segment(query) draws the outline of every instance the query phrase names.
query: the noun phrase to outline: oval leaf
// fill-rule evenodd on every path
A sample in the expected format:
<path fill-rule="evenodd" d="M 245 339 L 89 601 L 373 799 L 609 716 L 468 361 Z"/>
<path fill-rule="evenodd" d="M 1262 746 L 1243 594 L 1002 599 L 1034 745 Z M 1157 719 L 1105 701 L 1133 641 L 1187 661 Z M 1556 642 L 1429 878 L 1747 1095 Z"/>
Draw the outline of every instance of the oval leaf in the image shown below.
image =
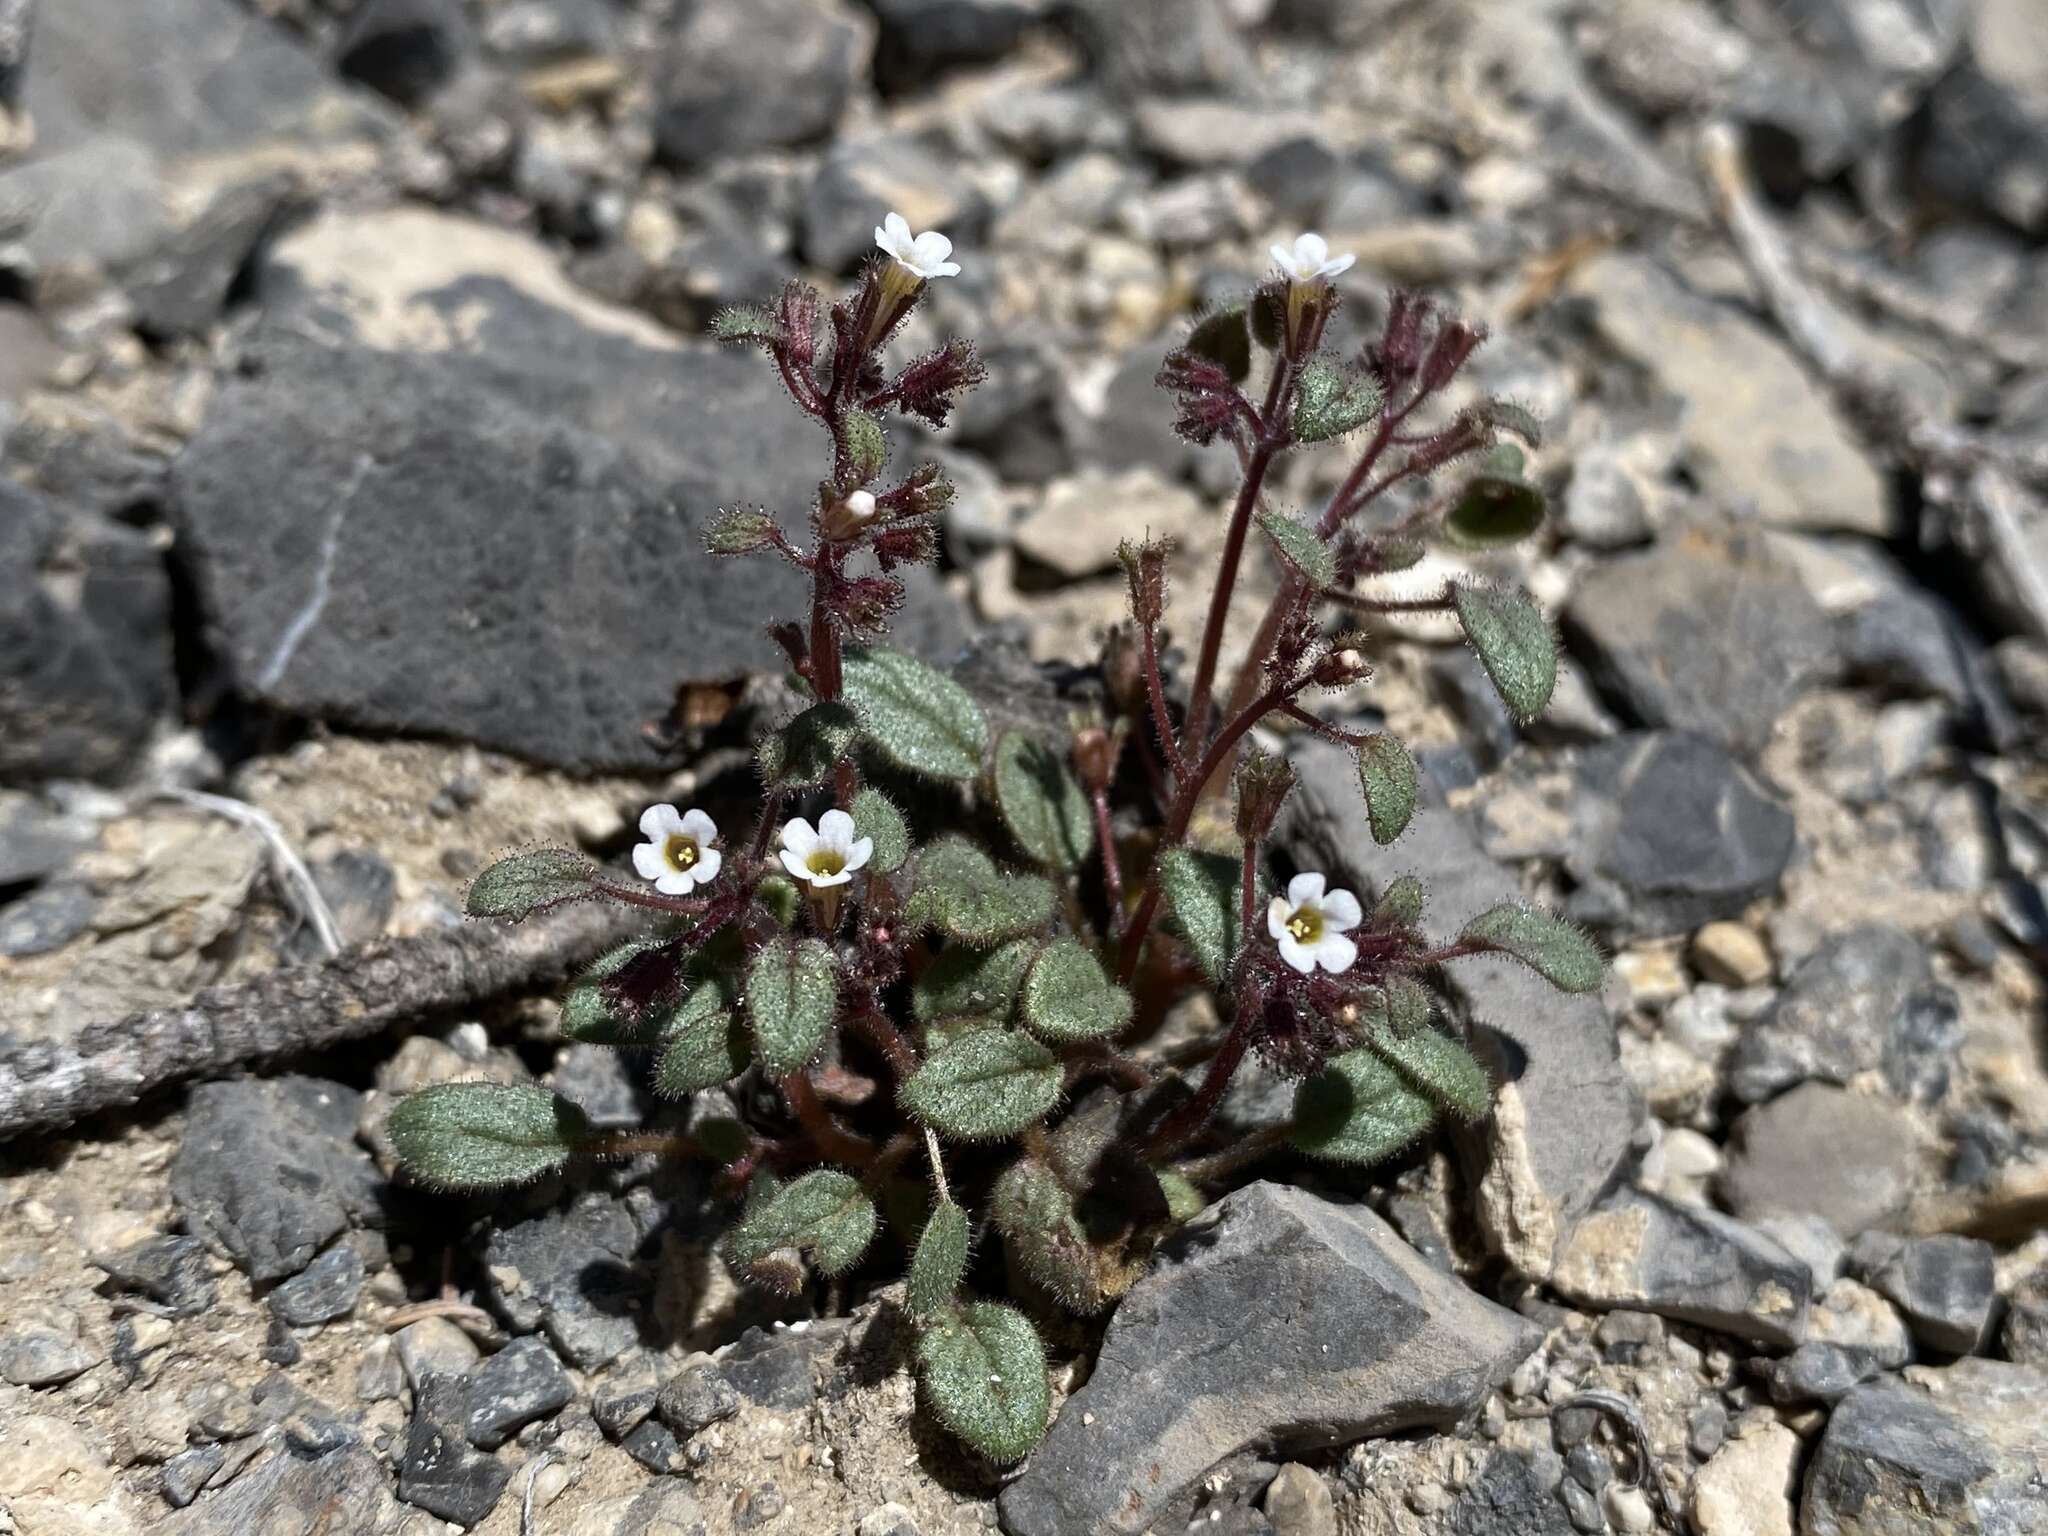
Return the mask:
<path fill-rule="evenodd" d="M 835 1170 L 817 1170 L 799 1177 L 757 1202 L 728 1232 L 725 1242 L 726 1255 L 736 1268 L 752 1272 L 778 1250 L 795 1249 L 809 1253 L 820 1271 L 829 1276 L 842 1273 L 856 1263 L 875 1233 L 878 1217 L 874 1204 L 854 1177 Z"/>
<path fill-rule="evenodd" d="M 1318 443 L 1338 438 L 1360 427 L 1379 414 L 1384 399 L 1376 383 L 1367 375 L 1350 373 L 1319 358 L 1304 364 L 1296 385 L 1294 420 L 1296 438 L 1305 443 Z"/>
<path fill-rule="evenodd" d="M 1535 908 L 1509 903 L 1485 911 L 1468 923 L 1460 939 L 1509 955 L 1525 963 L 1563 991 L 1575 993 L 1595 991 L 1602 983 L 1606 964 L 1597 946 L 1582 932 L 1554 914 Z"/>
<path fill-rule="evenodd" d="M 1070 1043 L 1116 1035 L 1129 1024 L 1134 1009 L 1131 995 L 1111 982 L 1096 957 L 1083 945 L 1067 937 L 1054 942 L 1037 958 L 1024 984 L 1022 1002 L 1025 1024 L 1037 1034 L 1056 1043 Z"/>
<path fill-rule="evenodd" d="M 466 1082 L 434 1085 L 409 1096 L 393 1109 L 387 1127 L 401 1164 L 420 1182 L 441 1188 L 470 1189 L 527 1183 L 561 1167 L 589 1132 L 589 1123 L 581 1108 L 536 1085 Z"/>
<path fill-rule="evenodd" d="M 1530 536 L 1542 525 L 1547 502 L 1542 491 L 1521 476 L 1519 450 L 1508 449 L 1513 453 L 1513 465 L 1489 463 L 1464 486 L 1457 501 L 1445 517 L 1442 527 L 1450 542 L 1468 549 L 1484 549 L 1510 545 Z"/>
<path fill-rule="evenodd" d="M 966 1268 L 970 1245 L 971 1226 L 965 1211 L 949 1200 L 941 1200 L 932 1211 L 912 1257 L 907 1286 L 907 1299 L 912 1318 L 925 1322 L 949 1310 Z"/>
<path fill-rule="evenodd" d="M 1426 989 L 1408 977 L 1393 977 L 1367 1014 L 1370 1045 L 1379 1055 L 1438 1104 L 1469 1121 L 1483 1117 L 1491 1108 L 1492 1086 L 1480 1064 L 1462 1044 L 1430 1027 L 1431 1004 Z"/>
<path fill-rule="evenodd" d="M 1408 825 L 1416 805 L 1419 787 L 1419 772 L 1415 761 L 1402 742 L 1387 733 L 1370 735 L 1359 750 L 1359 770 L 1371 834 L 1376 842 L 1385 846 L 1398 838 Z"/>
<path fill-rule="evenodd" d="M 1085 1315 L 1100 1312 L 1110 1299 L 1104 1256 L 1090 1242 L 1076 1212 L 1073 1198 L 1050 1168 L 1028 1157 L 1019 1159 L 999 1177 L 989 1199 L 992 1222 L 1004 1234 L 1006 1253 L 1021 1269 L 1069 1310 Z"/>
<path fill-rule="evenodd" d="M 1029 1453 L 1043 1436 L 1050 1413 L 1050 1392 L 1043 1346 L 1030 1322 L 1013 1308 L 994 1302 L 975 1302 L 928 1326 L 919 1337 L 916 1353 L 920 1378 L 938 1420 L 981 1454 L 997 1462 L 1014 1461 Z"/>
<path fill-rule="evenodd" d="M 890 760 L 907 769 L 936 778 L 965 782 L 979 774 L 989 731 L 980 707 L 959 684 L 914 658 L 897 651 L 876 647 L 848 649 L 843 662 L 844 697 L 857 713 L 868 736 Z"/>
<path fill-rule="evenodd" d="M 1239 919 L 1239 861 L 1224 856 L 1175 847 L 1160 855 L 1158 875 L 1180 932 L 1212 983 L 1222 981 L 1243 939 Z"/>
<path fill-rule="evenodd" d="M 918 978 L 912 988 L 913 1014 L 921 1023 L 966 1017 L 984 1018 L 997 1023 L 1005 1022 L 1037 947 L 1033 940 L 1019 939 L 990 950 L 960 944 L 949 945 Z"/>
<path fill-rule="evenodd" d="M 781 936 L 771 940 L 757 953 L 749 970 L 746 1005 L 760 1059 L 766 1072 L 778 1077 L 800 1069 L 814 1057 L 828 1035 L 837 1008 L 837 988 L 832 955 L 824 944 L 812 938 L 798 942 Z"/>
<path fill-rule="evenodd" d="M 809 785 L 821 783 L 831 776 L 834 766 L 847 754 L 859 734 L 860 722 L 850 707 L 838 702 L 818 702 L 763 738 L 757 749 L 757 758 L 763 777 L 771 783 Z"/>
<path fill-rule="evenodd" d="M 1382 892 L 1369 919 L 1371 928 L 1379 931 L 1414 926 L 1420 919 L 1424 910 L 1425 894 L 1421 881 L 1411 875 L 1404 875 L 1389 883 Z"/>
<path fill-rule="evenodd" d="M 1249 375 L 1251 363 L 1251 343 L 1246 312 L 1242 307 L 1216 311 L 1197 322 L 1184 345 L 1184 351 L 1222 367 L 1233 383 L 1241 383 Z"/>
<path fill-rule="evenodd" d="M 558 1026 L 569 1039 L 600 1045 L 624 1046 L 653 1044 L 656 1034 L 651 1020 L 635 1018 L 615 1008 L 598 983 L 615 974 L 633 958 L 668 942 L 656 936 L 622 944 L 590 963 L 564 997 Z"/>
<path fill-rule="evenodd" d="M 1000 874 L 989 856 L 963 838 L 946 838 L 925 848 L 918 857 L 912 893 L 905 907 L 905 920 L 912 928 L 934 926 L 971 945 L 988 946 L 1038 930 L 1051 918 L 1056 893 L 1043 877 Z"/>
<path fill-rule="evenodd" d="M 735 1011 L 716 1006 L 716 991 L 708 986 L 692 996 L 672 1019 L 655 1072 L 653 1088 L 661 1097 L 678 1100 L 731 1081 L 747 1068 L 750 1056 L 748 1035 Z"/>
<path fill-rule="evenodd" d="M 850 808 L 857 836 L 872 839 L 873 848 L 867 868 L 876 873 L 889 873 L 900 867 L 908 857 L 910 843 L 908 827 L 900 810 L 882 792 L 865 787 L 856 796 Z"/>
<path fill-rule="evenodd" d="M 1315 586 L 1329 588 L 1336 580 L 1335 552 L 1311 528 L 1278 511 L 1262 508 L 1257 515 L 1260 524 L 1288 564 Z"/>
<path fill-rule="evenodd" d="M 1290 1140 L 1300 1151 L 1328 1160 L 1361 1165 L 1376 1163 L 1410 1145 L 1430 1129 L 1437 1115 L 1436 1105 L 1369 1049 L 1355 1049 L 1332 1058 L 1323 1072 L 1303 1083 L 1297 1091 Z"/>
<path fill-rule="evenodd" d="M 595 894 L 591 883 L 599 872 L 591 860 L 569 849 L 545 848 L 501 859 L 488 867 L 469 885 L 465 908 L 470 916 L 505 918 L 517 922 L 546 909 Z"/>
<path fill-rule="evenodd" d="M 1460 581 L 1451 585 L 1451 597 L 1460 622 L 1501 698 L 1518 721 L 1526 724 L 1548 704 L 1556 683 L 1557 653 L 1554 633 L 1532 598 L 1520 589 Z"/>
<path fill-rule="evenodd" d="M 1025 853 L 1038 863 L 1063 871 L 1077 868 L 1093 846 L 1093 817 L 1088 797 L 1064 757 L 1044 743 L 1019 732 L 1009 732 L 999 741 L 995 763 L 995 784 L 998 805 L 1003 818 Z"/>
<path fill-rule="evenodd" d="M 983 1030 L 957 1037 L 931 1055 L 901 1087 L 900 1096 L 905 1107 L 922 1121 L 953 1138 L 971 1141 L 998 1139 L 1013 1135 L 1045 1116 L 1060 1098 L 1064 1071 L 1050 1049 L 1028 1035 L 1014 1031 Z"/>

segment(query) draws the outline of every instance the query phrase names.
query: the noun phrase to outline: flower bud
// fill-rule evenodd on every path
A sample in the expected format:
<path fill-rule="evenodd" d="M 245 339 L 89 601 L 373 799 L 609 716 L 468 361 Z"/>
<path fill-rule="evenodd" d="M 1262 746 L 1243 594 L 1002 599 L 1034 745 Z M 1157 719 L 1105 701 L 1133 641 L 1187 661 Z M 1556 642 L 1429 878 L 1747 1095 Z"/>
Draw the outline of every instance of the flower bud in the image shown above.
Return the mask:
<path fill-rule="evenodd" d="M 1148 539 L 1138 545 L 1126 540 L 1119 547 L 1118 556 L 1125 568 L 1132 596 L 1133 615 L 1139 624 L 1148 629 L 1157 626 L 1163 616 L 1166 597 L 1165 561 L 1168 547 L 1164 542 Z"/>
<path fill-rule="evenodd" d="M 1356 649 L 1347 647 L 1328 652 L 1317 661 L 1312 676 L 1313 682 L 1323 687 L 1340 687 L 1359 681 L 1370 674 L 1370 667 L 1363 655 Z"/>
<path fill-rule="evenodd" d="M 1262 843 L 1269 835 L 1296 781 L 1295 771 L 1285 759 L 1251 748 L 1242 759 L 1235 778 L 1238 797 L 1235 824 L 1239 838 L 1248 843 Z"/>
<path fill-rule="evenodd" d="M 877 501 L 873 494 L 865 490 L 855 490 L 840 498 L 828 508 L 821 522 L 822 535 L 835 542 L 845 542 L 856 537 L 873 523 L 877 516 Z"/>
<path fill-rule="evenodd" d="M 1140 648 L 1135 630 L 1129 623 L 1119 623 L 1110 627 L 1103 644 L 1099 665 L 1108 694 L 1120 713 L 1139 714 L 1145 709 L 1147 688 Z"/>
<path fill-rule="evenodd" d="M 1073 757 L 1083 785 L 1091 794 L 1106 792 L 1114 774 L 1116 755 L 1115 745 L 1107 731 L 1098 726 L 1092 726 L 1079 732 L 1074 739 Z"/>

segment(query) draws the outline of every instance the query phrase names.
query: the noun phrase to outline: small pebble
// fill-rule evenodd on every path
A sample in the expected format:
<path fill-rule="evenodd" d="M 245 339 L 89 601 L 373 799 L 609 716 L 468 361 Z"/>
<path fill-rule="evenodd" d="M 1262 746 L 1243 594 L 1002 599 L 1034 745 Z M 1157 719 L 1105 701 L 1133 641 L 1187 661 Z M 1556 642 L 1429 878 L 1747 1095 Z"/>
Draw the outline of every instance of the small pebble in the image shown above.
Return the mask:
<path fill-rule="evenodd" d="M 1707 981 L 1735 988 L 1758 986 L 1772 979 L 1774 969 L 1770 950 L 1761 936 L 1742 924 L 1730 921 L 1715 921 L 1707 924 L 1694 934 L 1690 948 L 1690 957 L 1695 970 Z"/>

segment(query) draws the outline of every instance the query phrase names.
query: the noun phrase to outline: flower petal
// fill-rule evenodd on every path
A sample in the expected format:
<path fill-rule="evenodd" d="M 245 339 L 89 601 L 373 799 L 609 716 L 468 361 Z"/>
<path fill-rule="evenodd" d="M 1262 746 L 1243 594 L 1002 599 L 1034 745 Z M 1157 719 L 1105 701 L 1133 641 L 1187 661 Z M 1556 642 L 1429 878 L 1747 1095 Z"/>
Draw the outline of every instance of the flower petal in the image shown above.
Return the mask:
<path fill-rule="evenodd" d="M 1291 277 L 1296 275 L 1296 266 L 1293 253 L 1286 245 L 1276 244 L 1269 249 L 1276 266 Z"/>
<path fill-rule="evenodd" d="M 1322 872 L 1309 871 L 1295 875 L 1287 887 L 1287 899 L 1294 908 L 1320 903 L 1326 888 L 1326 877 Z"/>
<path fill-rule="evenodd" d="M 1355 264 L 1356 258 L 1355 254 L 1347 254 L 1325 262 L 1322 267 L 1322 274 L 1327 277 L 1334 277 L 1348 270 Z"/>
<path fill-rule="evenodd" d="M 873 840 L 869 837 L 860 837 L 851 842 L 846 852 L 844 869 L 849 874 L 864 867 L 870 860 L 873 850 Z"/>
<path fill-rule="evenodd" d="M 707 848 L 717 840 L 718 832 L 716 824 L 705 811 L 693 807 L 681 816 L 681 829 L 684 834 L 695 839 L 701 848 Z"/>
<path fill-rule="evenodd" d="M 855 823 L 848 812 L 837 808 L 826 811 L 820 818 L 818 825 L 819 843 L 843 853 L 850 847 L 855 835 Z"/>
<path fill-rule="evenodd" d="M 697 885 L 704 885 L 715 879 L 722 866 L 722 852 L 715 848 L 701 849 L 699 861 L 692 871 Z"/>
<path fill-rule="evenodd" d="M 636 871 L 642 878 L 652 881 L 658 880 L 668 871 L 660 843 L 642 843 L 634 846 L 631 852 L 632 863 Z"/>
<path fill-rule="evenodd" d="M 1292 915 L 1292 910 L 1287 900 L 1283 897 L 1275 896 L 1269 900 L 1267 911 L 1267 924 L 1269 935 L 1277 940 L 1287 936 L 1287 924 Z"/>
<path fill-rule="evenodd" d="M 820 840 L 817 832 L 806 819 L 797 816 L 784 825 L 779 838 L 784 849 L 800 858 L 806 858 L 818 847 Z"/>
<path fill-rule="evenodd" d="M 780 861 L 788 872 L 799 881 L 807 883 L 814 879 L 812 872 L 804 861 L 803 856 L 792 850 L 786 849 L 779 854 Z"/>
<path fill-rule="evenodd" d="M 1285 931 L 1278 939 L 1278 949 L 1283 959 L 1291 968 L 1305 975 L 1313 972 L 1316 963 L 1313 951 Z"/>
<path fill-rule="evenodd" d="M 935 264 L 928 275 L 935 278 L 959 275 L 962 269 L 959 263 L 948 260 Z"/>
<path fill-rule="evenodd" d="M 1357 945 L 1350 939 L 1340 934 L 1326 933 L 1316 946 L 1315 959 L 1326 970 L 1334 974 L 1340 974 L 1350 969 L 1357 957 Z"/>
<path fill-rule="evenodd" d="M 643 811 L 638 823 L 639 829 L 644 836 L 658 843 L 667 837 L 681 832 L 683 828 L 682 819 L 675 806 L 663 803 L 650 806 Z"/>
<path fill-rule="evenodd" d="M 883 229 L 878 232 L 878 240 L 886 236 L 885 248 L 897 256 L 914 246 L 914 237 L 906 218 L 898 212 L 892 211 L 885 216 Z"/>
<path fill-rule="evenodd" d="M 1294 252 L 1297 263 L 1304 271 L 1315 272 L 1321 270 L 1328 257 L 1328 245 L 1322 236 L 1313 232 L 1305 232 L 1296 239 Z"/>
<path fill-rule="evenodd" d="M 1332 931 L 1341 933 L 1357 927 L 1363 919 L 1362 906 L 1352 892 L 1341 888 L 1326 892 L 1320 903 L 1326 927 Z"/>
<path fill-rule="evenodd" d="M 692 874 L 688 872 L 669 871 L 655 881 L 656 888 L 660 893 L 673 896 L 687 895 L 693 887 L 694 881 Z"/>
<path fill-rule="evenodd" d="M 851 879 L 851 872 L 846 868 L 836 873 L 811 875 L 810 882 L 814 889 L 822 889 L 849 883 Z"/>

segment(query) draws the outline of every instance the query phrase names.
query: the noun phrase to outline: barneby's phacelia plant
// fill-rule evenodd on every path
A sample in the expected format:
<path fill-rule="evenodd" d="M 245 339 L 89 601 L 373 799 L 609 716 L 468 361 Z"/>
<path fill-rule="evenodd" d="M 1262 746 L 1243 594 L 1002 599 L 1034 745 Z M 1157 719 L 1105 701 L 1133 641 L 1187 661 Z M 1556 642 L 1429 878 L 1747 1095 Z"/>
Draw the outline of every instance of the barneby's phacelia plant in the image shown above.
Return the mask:
<path fill-rule="evenodd" d="M 1287 763 L 1246 740 L 1262 722 L 1315 733 L 1356 754 L 1365 823 L 1381 843 L 1400 835 L 1416 803 L 1417 765 L 1390 735 L 1338 730 L 1303 701 L 1370 675 L 1353 617 L 1440 610 L 1456 616 L 1509 709 L 1525 721 L 1547 704 L 1556 670 L 1552 632 L 1526 593 L 1465 578 L 1428 597 L 1376 597 L 1374 579 L 1414 566 L 1432 542 L 1483 549 L 1530 535 L 1544 507 L 1508 437 L 1533 438 L 1535 424 L 1510 404 L 1437 405 L 1483 334 L 1425 301 L 1397 293 L 1377 338 L 1351 359 L 1327 355 L 1334 277 L 1350 264 L 1312 234 L 1273 252 L 1278 272 L 1240 307 L 1204 319 L 1160 371 L 1187 438 L 1233 445 L 1243 471 L 1191 673 L 1178 688 L 1163 670 L 1167 548 L 1153 541 L 1125 545 L 1133 618 L 1106 646 L 1096 711 L 1058 739 L 991 725 L 974 696 L 946 674 L 879 642 L 904 593 L 897 570 L 934 559 L 949 483 L 931 464 L 889 480 L 883 420 L 895 411 L 937 426 L 982 373 L 972 347 L 956 340 L 891 372 L 884 348 L 934 280 L 957 273 L 949 242 L 890 215 L 857 290 L 824 313 L 812 287 L 792 281 L 772 306 L 722 315 L 717 333 L 766 353 L 799 408 L 823 426 L 831 456 L 800 540 L 765 510 L 725 511 L 708 530 L 710 554 L 782 559 L 809 577 L 808 617 L 773 627 L 809 705 L 759 740 L 760 806 L 728 835 L 704 810 L 657 805 L 643 815 L 629 879 L 568 850 L 531 851 L 494 864 L 471 888 L 470 912 L 516 920 L 566 902 L 598 898 L 648 908 L 668 925 L 601 958 L 566 996 L 560 1027 L 571 1038 L 652 1052 L 655 1091 L 674 1100 L 732 1086 L 726 1115 L 699 1117 L 689 1137 L 603 1133 L 545 1089 L 478 1083 L 433 1086 L 398 1106 L 390 1130 L 404 1164 L 423 1183 L 456 1188 L 516 1184 L 583 1159 L 661 1148 L 716 1159 L 741 1210 L 722 1247 L 736 1273 L 786 1292 L 848 1272 L 883 1245 L 909 1252 L 907 1298 L 926 1401 L 939 1420 L 990 1459 L 1017 1459 L 1041 1437 L 1050 1406 L 1043 1347 L 1023 1309 L 965 1293 L 977 1231 L 998 1233 L 1019 1283 L 1080 1314 L 1107 1309 L 1216 1182 L 1272 1153 L 1369 1165 L 1417 1141 L 1446 1113 L 1469 1120 L 1488 1112 L 1492 1085 L 1461 1039 L 1434 1019 L 1427 974 L 1465 955 L 1507 954 L 1569 991 L 1598 985 L 1599 953 L 1567 924 L 1521 905 L 1489 910 L 1447 942 L 1424 935 L 1420 883 L 1394 881 L 1371 909 L 1322 871 L 1267 892 L 1267 844 L 1295 780 Z M 1233 1075 L 1252 1052 L 1300 1081 L 1290 1121 L 1216 1151 L 1204 1138 Z M 1189 987 L 1211 990 L 1224 1028 L 1187 1079 L 1126 1046 Z M 1317 518 L 1298 521 L 1263 500 L 1273 465 L 1299 448 L 1350 442 L 1350 468 Z M 1224 617 L 1256 530 L 1281 576 L 1240 676 L 1218 687 Z M 1384 497 L 1466 460 L 1474 472 L 1388 516 Z M 914 820 L 869 777 L 919 786 Z M 1233 828 L 1197 845 L 1196 825 Z M 1264 388 L 1245 387 L 1264 353 Z"/>

